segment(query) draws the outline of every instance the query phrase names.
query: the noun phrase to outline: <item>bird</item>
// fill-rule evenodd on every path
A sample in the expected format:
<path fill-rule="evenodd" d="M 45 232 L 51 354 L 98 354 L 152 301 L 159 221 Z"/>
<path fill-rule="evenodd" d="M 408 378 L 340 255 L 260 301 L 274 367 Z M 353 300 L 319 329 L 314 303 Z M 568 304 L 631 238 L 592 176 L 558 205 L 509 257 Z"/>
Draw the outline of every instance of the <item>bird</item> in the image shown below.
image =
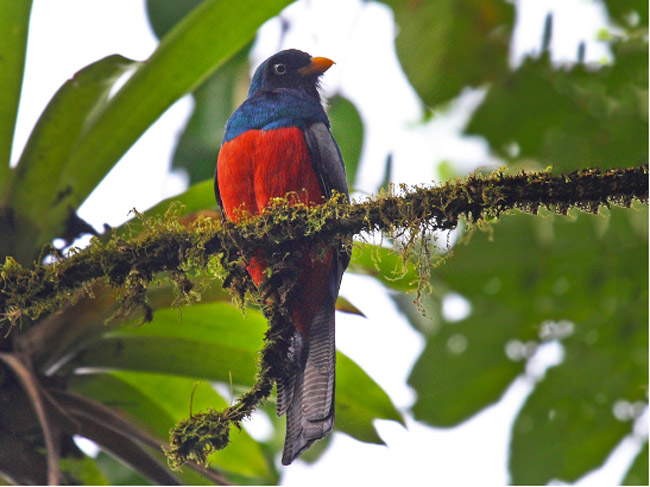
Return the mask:
<path fill-rule="evenodd" d="M 276 53 L 260 64 L 253 75 L 247 97 L 228 120 L 215 171 L 215 197 L 226 219 L 237 222 L 246 216 L 260 214 L 273 198 L 286 197 L 290 204 L 301 203 L 308 206 L 323 204 L 337 192 L 349 199 L 345 167 L 339 146 L 333 136 L 320 92 L 320 77 L 335 63 L 327 57 L 315 57 L 296 49 L 288 49 Z M 300 261 L 290 315 L 293 327 L 287 360 L 289 364 L 286 375 L 277 379 L 277 415 L 287 415 L 282 464 L 289 465 L 316 441 L 327 436 L 333 430 L 335 414 L 335 304 L 338 297 L 342 276 L 350 260 L 349 251 L 340 245 L 328 248 L 321 260 L 307 254 Z M 254 283 L 259 287 L 265 278 L 267 265 L 261 252 L 250 258 L 246 268 Z"/>

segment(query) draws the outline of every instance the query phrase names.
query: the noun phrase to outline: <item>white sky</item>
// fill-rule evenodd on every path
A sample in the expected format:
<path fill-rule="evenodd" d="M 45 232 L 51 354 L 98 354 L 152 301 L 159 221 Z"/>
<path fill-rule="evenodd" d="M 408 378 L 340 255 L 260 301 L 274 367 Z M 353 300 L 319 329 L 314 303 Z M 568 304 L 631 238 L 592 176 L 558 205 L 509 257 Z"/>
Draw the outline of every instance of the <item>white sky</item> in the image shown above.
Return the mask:
<path fill-rule="evenodd" d="M 436 178 L 435 164 L 443 160 L 452 160 L 464 171 L 495 162 L 481 138 L 462 138 L 459 133 L 483 95 L 480 89 L 467 92 L 454 103 L 450 112 L 420 125 L 421 103 L 400 69 L 393 46 L 394 31 L 391 11 L 381 4 L 347 0 L 313 0 L 292 5 L 282 15 L 296 27 L 280 46 L 278 20 L 269 21 L 261 30 L 252 56 L 254 66 L 275 51 L 291 46 L 338 62 L 324 77 L 325 93 L 341 92 L 355 102 L 363 118 L 367 133 L 358 188 L 362 194 L 373 191 L 383 177 L 383 163 L 388 152 L 394 152 L 392 181 L 411 184 L 428 182 Z M 508 483 L 507 462 L 510 424 L 535 383 L 529 375 L 518 378 L 506 392 L 500 402 L 455 429 L 433 429 L 407 418 L 408 430 L 393 422 L 379 421 L 377 427 L 388 447 L 363 444 L 339 432 L 321 460 L 313 468 L 300 461 L 284 470 L 284 485 L 331 485 L 341 482 L 365 485 L 407 484 L 478 485 Z M 42 109 L 61 84 L 84 66 L 113 52 L 142 61 L 157 47 L 146 20 L 143 2 L 130 0 L 34 0 L 25 79 L 13 156 L 14 163 Z M 367 319 L 340 314 L 337 319 L 337 345 L 375 379 L 403 411 L 415 398 L 405 381 L 424 344 L 422 337 L 411 328 L 376 280 L 346 274 L 341 292 L 366 313 Z M 191 108 L 191 100 L 185 97 L 169 109 L 139 140 L 80 209 L 80 216 L 98 228 L 123 223 L 132 207 L 142 211 L 166 197 L 183 192 L 186 182 L 182 176 L 169 174 L 170 156 Z M 587 42 L 587 61 L 600 61 L 610 55 L 602 44 L 595 41 L 597 32 L 606 25 L 604 11 L 599 2 L 583 0 L 518 0 L 519 13 L 510 63 L 516 66 L 524 53 L 539 51 L 544 15 L 554 11 L 553 59 L 559 62 L 575 60 L 579 42 Z M 627 438 L 602 470 L 583 479 L 580 484 L 618 484 L 639 446 Z M 532 366 L 539 373 L 562 358 L 561 345 L 548 344 Z M 252 434 L 264 435 L 265 421 L 262 417 L 251 424 Z"/>

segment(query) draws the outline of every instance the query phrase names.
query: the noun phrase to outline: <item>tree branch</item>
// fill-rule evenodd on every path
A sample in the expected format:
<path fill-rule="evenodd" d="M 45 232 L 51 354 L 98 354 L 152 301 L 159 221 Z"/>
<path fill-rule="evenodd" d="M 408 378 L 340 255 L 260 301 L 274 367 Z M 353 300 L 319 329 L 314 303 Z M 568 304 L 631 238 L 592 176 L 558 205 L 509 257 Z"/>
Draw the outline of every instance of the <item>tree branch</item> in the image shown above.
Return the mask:
<path fill-rule="evenodd" d="M 0 322 L 19 323 L 24 316 L 35 319 L 45 312 L 52 312 L 74 297 L 75 292 L 97 279 L 103 279 L 113 286 L 123 288 L 124 308 L 133 308 L 144 303 L 145 286 L 159 271 L 183 272 L 183 265 L 189 261 L 207 266 L 211 255 L 223 254 L 222 261 L 228 272 L 225 284 L 230 285 L 241 295 L 251 286 L 240 266 L 242 257 L 260 248 L 285 253 L 320 242 L 343 241 L 364 231 L 402 232 L 407 230 L 416 236 L 431 230 L 455 229 L 461 216 L 473 222 L 514 209 L 535 213 L 540 207 L 553 208 L 563 215 L 572 207 L 595 213 L 601 205 L 614 204 L 628 207 L 634 199 L 648 203 L 648 166 L 602 171 L 596 169 L 577 171 L 567 175 L 554 175 L 548 172 L 522 173 L 515 175 L 499 172 L 488 176 L 474 175 L 436 187 L 401 188 L 400 195 L 380 194 L 361 203 L 347 204 L 336 198 L 319 207 L 289 206 L 282 200 L 261 215 L 237 224 L 204 220 L 188 229 L 173 218 L 143 221 L 144 231 L 134 238 L 113 237 L 106 244 L 94 238 L 90 246 L 50 265 L 35 264 L 31 269 L 25 269 L 9 256 L 0 271 Z"/>

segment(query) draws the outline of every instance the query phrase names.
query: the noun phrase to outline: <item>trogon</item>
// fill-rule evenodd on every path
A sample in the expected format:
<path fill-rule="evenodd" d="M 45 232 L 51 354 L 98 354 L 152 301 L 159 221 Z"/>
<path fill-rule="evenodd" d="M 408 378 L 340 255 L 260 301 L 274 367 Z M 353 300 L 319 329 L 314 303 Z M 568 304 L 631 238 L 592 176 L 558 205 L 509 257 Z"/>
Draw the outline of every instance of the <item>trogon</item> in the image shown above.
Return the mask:
<path fill-rule="evenodd" d="M 311 56 L 299 50 L 289 49 L 277 53 L 263 62 L 254 73 L 247 98 L 228 120 L 215 174 L 215 195 L 226 218 L 233 221 L 262 212 L 272 198 L 285 197 L 292 203 L 302 203 L 310 206 L 324 203 L 335 191 L 349 197 L 345 169 L 340 150 L 330 131 L 330 124 L 322 103 L 319 91 L 319 78 L 334 62 L 327 58 Z M 350 257 L 346 250 L 340 246 L 331 248 L 318 258 L 308 255 L 301 260 L 290 314 L 294 328 L 289 355 L 291 373 L 277 380 L 277 416 L 287 415 L 286 432 L 282 463 L 288 465 L 319 439 L 330 434 L 334 423 L 335 362 L 335 307 L 342 276 Z M 247 270 L 258 287 L 265 277 L 266 265 L 263 254 L 257 253 L 247 264 Z"/>

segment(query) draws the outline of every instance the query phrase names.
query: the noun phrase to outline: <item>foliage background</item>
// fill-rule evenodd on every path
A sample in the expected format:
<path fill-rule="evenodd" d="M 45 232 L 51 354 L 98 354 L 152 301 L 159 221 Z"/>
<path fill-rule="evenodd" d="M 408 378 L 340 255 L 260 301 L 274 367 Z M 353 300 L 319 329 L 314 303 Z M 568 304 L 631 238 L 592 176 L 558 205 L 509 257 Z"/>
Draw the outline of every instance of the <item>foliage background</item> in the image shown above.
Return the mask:
<path fill-rule="evenodd" d="M 525 375 L 534 351 L 545 344 L 558 344 L 564 360 L 541 377 L 526 376 L 537 383 L 512 426 L 509 467 L 512 484 L 535 484 L 557 479 L 572 482 L 599 466 L 626 435 L 647 405 L 647 209 L 637 204 L 632 210 L 602 209 L 599 216 L 573 213 L 567 217 L 512 214 L 471 233 L 454 236 L 453 255 L 435 269 L 425 319 L 413 307 L 412 296 L 404 294 L 413 275 L 394 280 L 395 259 L 387 252 L 360 245 L 351 272 L 378 279 L 426 342 L 408 380 L 418 396 L 409 411 L 399 411 L 378 385 L 350 360 L 339 356 L 336 429 L 362 441 L 381 443 L 373 418 L 401 421 L 405 412 L 420 422 L 440 427 L 455 426 L 499 400 L 515 378 Z M 72 241 L 84 224 L 69 218 L 141 133 L 177 98 L 190 90 L 197 105 L 177 145 L 172 166 L 187 169 L 192 187 L 180 198 L 187 212 L 214 207 L 210 181 L 221 130 L 248 82 L 248 53 L 256 28 L 289 2 L 224 2 L 205 0 L 183 23 L 175 23 L 188 12 L 172 12 L 176 2 L 151 1 L 147 5 L 154 32 L 164 41 L 146 64 L 115 56 L 99 61 L 80 72 L 57 93 L 37 124 L 15 168 L 9 168 L 30 2 L 13 2 L 0 7 L 3 24 L 14 26 L 0 37 L 1 50 L 13 54 L 2 59 L 0 129 L 1 253 L 28 267 L 44 244 L 58 237 Z M 495 0 L 479 3 L 456 0 L 452 2 L 389 2 L 399 29 L 395 47 L 404 72 L 423 102 L 421 126 L 444 115 L 471 86 L 486 91 L 464 130 L 488 141 L 492 154 L 513 170 L 551 167 L 558 173 L 585 167 L 630 166 L 647 162 L 647 35 L 648 7 L 642 2 L 604 2 L 613 29 L 601 35 L 612 51 L 612 61 L 602 66 L 552 63 L 550 20 L 539 52 L 514 67 L 507 61 L 516 12 L 511 4 Z M 0 344 L 0 352 L 18 357 L 31 368 L 47 401 L 65 403 L 61 391 L 83 396 L 87 410 L 73 418 L 102 449 L 96 458 L 87 457 L 69 439 L 76 430 L 50 410 L 50 420 L 61 437 L 61 467 L 68 481 L 91 483 L 161 482 L 166 468 L 160 455 L 136 433 L 141 430 L 163 442 L 171 425 L 189 414 L 189 397 L 197 379 L 220 383 L 219 393 L 203 384 L 194 395 L 193 410 L 225 406 L 231 394 L 250 384 L 265 324 L 255 309 L 239 314 L 214 280 L 206 281 L 201 303 L 177 310 L 170 281 L 164 275 L 148 292 L 155 320 L 137 328 L 137 320 L 104 324 L 115 310 L 116 293 L 98 284 L 93 288 L 96 299 L 82 298 L 56 314 L 46 314 L 11 331 Z M 11 481 L 46 481 L 45 442 L 16 372 L 4 360 L 0 373 L 2 396 L 0 468 Z M 274 421 L 274 435 L 257 442 L 246 432 L 234 436 L 232 445 L 212 457 L 211 466 L 241 483 L 275 483 L 281 476 L 274 459 L 282 443 L 283 425 Z M 331 101 L 330 117 L 345 156 L 352 187 L 356 185 L 365 126 L 354 105 L 339 95 Z M 624 480 L 628 483 L 648 483 L 647 442 Z M 471 313 L 457 321 L 442 311 L 446 297 L 460 295 L 470 304 Z M 463 175 L 463 166 L 451 161 L 418 161 L 433 166 L 443 178 Z M 136 69 L 129 81 L 112 98 L 107 95 L 114 81 L 127 70 Z M 120 413 L 108 418 L 87 413 L 98 402 Z M 373 172 L 384 174 L 383 187 L 397 172 L 389 159 Z M 280 39 L 291 39 L 292 25 L 287 14 Z M 180 480 L 195 483 L 203 480 L 186 470 Z M 127 462 L 147 453 L 154 461 Z M 129 445 L 121 454 L 115 434 Z M 165 210 L 166 202 L 148 212 L 151 216 Z M 316 461 L 325 443 L 307 458 Z M 371 257 L 378 251 L 382 257 L 378 264 Z M 440 252 L 448 251 L 442 236 Z M 17 463 L 16 454 L 30 460 Z"/>

